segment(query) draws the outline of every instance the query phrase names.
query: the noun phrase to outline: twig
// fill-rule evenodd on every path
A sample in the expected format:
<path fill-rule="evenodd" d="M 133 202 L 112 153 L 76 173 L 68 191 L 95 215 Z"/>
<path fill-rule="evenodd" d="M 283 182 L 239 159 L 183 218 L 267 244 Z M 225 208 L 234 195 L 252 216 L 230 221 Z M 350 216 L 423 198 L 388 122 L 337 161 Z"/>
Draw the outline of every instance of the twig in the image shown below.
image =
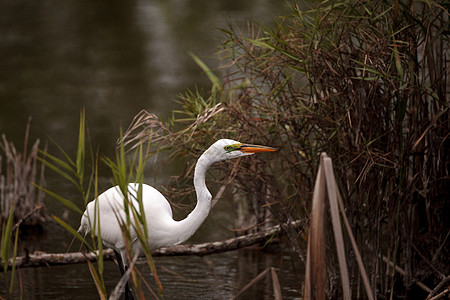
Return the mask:
<path fill-rule="evenodd" d="M 128 281 L 129 278 L 136 262 L 138 258 L 137 256 L 134 256 L 133 260 L 132 260 L 130 265 L 124 274 L 119 281 L 111 294 L 109 298 L 109 300 L 114 300 L 119 299 L 120 295 L 120 292 Z"/>
<path fill-rule="evenodd" d="M 394 267 L 397 272 L 404 276 L 408 275 L 407 274 L 406 271 L 402 268 L 395 264 L 391 261 L 385 256 L 383 256 L 383 261 L 388 264 L 392 267 Z M 415 279 L 413 279 L 415 284 L 427 292 L 430 293 L 433 291 L 427 286 L 421 282 Z"/>
<path fill-rule="evenodd" d="M 426 298 L 430 300 L 435 300 L 439 299 L 443 297 L 448 293 L 450 292 L 450 287 L 447 288 L 442 292 L 432 298 Z"/>
<path fill-rule="evenodd" d="M 267 268 L 258 275 L 245 286 L 232 298 L 230 299 L 232 300 L 236 299 L 244 292 L 250 287 L 262 278 L 271 268 Z"/>
<path fill-rule="evenodd" d="M 16 230 L 17 227 L 20 226 L 21 223 L 36 212 L 42 208 L 42 205 L 39 205 L 35 207 L 34 210 L 30 211 L 27 215 L 23 216 L 15 225 L 14 224 L 13 231 Z"/>
<path fill-rule="evenodd" d="M 439 275 L 440 278 L 443 279 L 445 278 L 445 275 L 441 272 L 425 257 L 414 244 L 411 244 L 412 247 L 416 252 L 423 260 L 426 263 L 432 268 L 434 272 Z"/>
<path fill-rule="evenodd" d="M 427 299 L 438 299 L 443 296 L 446 293 L 449 291 L 450 286 L 445 290 L 435 297 L 433 297 L 437 292 L 447 284 L 450 282 L 450 275 L 446 277 L 445 277 L 430 293 L 427 297 Z M 442 296 L 438 296 L 441 295 L 443 295 Z"/>
<path fill-rule="evenodd" d="M 355 239 L 349 222 L 345 212 L 345 208 L 340 194 L 341 193 L 337 192 L 337 198 L 342 217 L 352 246 L 354 251 L 355 256 L 358 264 L 365 289 L 369 300 L 373 300 L 374 298 L 373 294 L 365 267 L 358 247 Z"/>

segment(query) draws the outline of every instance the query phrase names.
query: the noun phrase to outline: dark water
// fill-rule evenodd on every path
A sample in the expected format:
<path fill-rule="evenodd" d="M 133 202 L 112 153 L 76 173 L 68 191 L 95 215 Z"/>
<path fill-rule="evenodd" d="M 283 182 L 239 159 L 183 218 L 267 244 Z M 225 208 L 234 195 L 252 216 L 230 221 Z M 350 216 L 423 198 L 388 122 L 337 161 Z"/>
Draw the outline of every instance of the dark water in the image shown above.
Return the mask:
<path fill-rule="evenodd" d="M 86 108 L 90 139 L 93 147 L 112 157 L 120 126 L 125 127 L 142 108 L 166 118 L 175 107 L 177 95 L 189 88 L 209 86 L 208 79 L 187 53 L 192 52 L 204 60 L 211 68 L 216 69 L 219 63 L 213 56 L 223 37 L 217 28 L 226 26 L 228 21 L 244 27 L 247 20 L 256 20 L 267 25 L 271 24 L 276 16 L 287 12 L 286 2 L 273 0 L 235 1 L 227 0 L 205 1 L 57 1 L 0 0 L 0 132 L 21 149 L 28 117 L 32 117 L 31 142 L 38 138 L 45 142 L 49 136 L 71 154 L 76 148 L 79 113 L 82 107 Z M 231 297 L 266 267 L 275 266 L 279 273 L 284 299 L 300 298 L 300 280 L 296 277 L 288 253 L 265 253 L 258 251 L 242 250 L 203 258 L 191 257 L 157 258 L 156 263 L 168 299 L 226 299 Z M 98 299 L 87 265 L 82 265 L 20 270 L 15 285 L 15 299 L 22 289 L 24 299 Z M 21 248 L 50 252 L 66 252 L 71 239 L 70 233 L 50 221 L 46 226 L 43 234 L 29 236 L 21 242 Z M 226 203 L 218 204 L 191 242 L 203 242 L 231 237 L 233 233 L 226 229 L 232 226 L 232 213 Z M 266 276 L 260 283 L 243 295 L 242 299 L 273 299 L 270 277 Z M 70 197 L 74 190 L 54 174 L 47 172 L 47 187 Z M 110 292 L 118 281 L 116 266 L 108 261 L 105 272 L 105 281 Z M 67 210 L 47 197 L 46 204 L 49 213 L 62 216 Z M 0 296 L 7 297 L 5 279 L 0 274 Z M 66 217 L 75 228 L 80 217 L 71 212 Z M 164 179 L 173 174 L 171 168 L 166 174 L 157 174 Z M 142 265 L 143 271 L 151 281 L 151 273 Z M 50 143 L 49 152 L 57 150 Z M 106 187 L 109 178 L 103 178 Z"/>
<path fill-rule="evenodd" d="M 267 268 L 275 265 L 282 288 L 283 299 L 299 299 L 299 294 L 301 278 L 297 278 L 292 271 L 290 256 L 246 249 L 202 258 L 196 257 L 186 257 L 156 258 L 155 261 L 166 299 L 230 299 L 235 295 L 256 276 Z M 20 270 L 24 299 L 99 299 L 87 265 L 72 265 L 59 267 L 28 269 Z M 243 293 L 239 299 L 273 299 L 272 279 L 268 273 L 257 283 Z M 111 262 L 105 265 L 105 282 L 108 293 L 113 290 L 119 278 L 119 273 L 116 266 Z M 153 291 L 157 291 L 151 274 L 145 265 L 139 265 Z M 146 291 L 146 298 L 152 299 L 151 293 Z M 18 290 L 14 295 L 17 299 L 20 296 Z"/>

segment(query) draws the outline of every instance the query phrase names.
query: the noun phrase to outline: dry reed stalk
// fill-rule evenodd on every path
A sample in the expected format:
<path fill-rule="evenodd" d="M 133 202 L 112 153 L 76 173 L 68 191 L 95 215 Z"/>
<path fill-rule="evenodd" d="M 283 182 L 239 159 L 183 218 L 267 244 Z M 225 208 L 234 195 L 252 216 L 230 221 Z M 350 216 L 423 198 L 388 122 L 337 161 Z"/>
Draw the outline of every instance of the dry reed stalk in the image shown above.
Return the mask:
<path fill-rule="evenodd" d="M 122 142 L 125 147 L 131 146 L 128 151 L 135 149 L 146 142 L 151 143 L 156 143 L 160 141 L 165 136 L 170 133 L 168 130 L 156 115 L 148 112 L 145 110 L 141 110 L 133 119 L 129 126 L 125 132 L 122 138 L 117 141 L 117 147 L 121 147 L 120 146 Z"/>
<path fill-rule="evenodd" d="M 274 267 L 269 267 L 260 273 L 245 286 L 234 296 L 230 299 L 233 300 L 238 299 L 243 293 L 253 285 L 264 277 L 264 275 L 268 274 L 270 270 L 270 272 L 272 279 L 274 294 L 274 299 L 277 300 L 282 300 L 281 287 Z"/>
<path fill-rule="evenodd" d="M 326 283 L 325 246 L 325 232 L 324 228 L 325 212 L 325 180 L 323 167 L 321 163 L 317 174 L 312 203 L 311 214 L 310 229 L 307 250 L 307 254 L 305 274 L 305 299 L 325 299 Z M 323 154 L 321 157 L 321 161 L 323 160 Z"/>
<path fill-rule="evenodd" d="M 137 261 L 138 257 L 137 255 L 133 257 L 133 258 L 130 265 L 129 266 L 117 284 L 113 291 L 109 296 L 109 300 L 116 300 L 120 298 L 122 291 L 129 279 L 131 275 Z"/>
<path fill-rule="evenodd" d="M 259 274 L 253 279 L 245 286 L 233 297 L 232 296 L 231 300 L 238 299 L 239 295 L 240 296 L 249 288 L 254 284 L 260 280 L 260 279 L 264 277 L 264 275 L 270 271 L 270 268 L 267 268 Z"/>
<path fill-rule="evenodd" d="M 14 207 L 14 219 L 16 223 L 22 223 L 33 225 L 39 224 L 45 222 L 45 213 L 43 200 L 45 195 L 39 190 L 37 192 L 34 184 L 39 178 L 41 185 L 44 182 L 43 165 L 41 165 L 41 171 L 39 175 L 37 162 L 38 148 L 40 143 L 39 139 L 33 144 L 29 152 L 27 148 L 30 126 L 30 120 L 27 125 L 25 133 L 23 153 L 18 152 L 12 142 L 9 142 L 4 134 L 2 136 L 2 142 L 0 148 L 3 152 L 5 156 L 5 167 L 6 173 L 2 175 L 2 157 L 0 154 L 0 220 L 6 220 L 12 206 Z"/>
<path fill-rule="evenodd" d="M 367 296 L 369 300 L 374 300 L 374 295 L 370 286 L 370 282 L 367 273 L 366 269 L 362 260 L 362 258 L 351 228 L 351 227 L 345 212 L 345 208 L 341 197 L 339 192 L 337 190 L 337 196 L 339 207 L 349 238 L 351 242 L 360 271 L 363 281 Z"/>
<path fill-rule="evenodd" d="M 281 286 L 280 285 L 279 281 L 278 276 L 274 267 L 271 267 L 271 272 L 273 287 L 274 295 L 274 299 L 277 300 L 282 300 Z"/>
<path fill-rule="evenodd" d="M 340 209 L 352 244 L 366 291 L 367 295 L 370 300 L 374 299 L 368 278 L 362 259 L 351 230 L 337 186 L 335 178 L 331 159 L 324 153 L 322 153 L 313 196 L 313 202 L 311 212 L 311 221 L 307 252 L 307 258 L 305 276 L 305 291 L 304 295 L 305 299 L 310 299 L 314 298 L 325 297 L 322 293 L 326 289 L 325 282 L 321 283 L 321 276 L 325 276 L 325 242 L 324 237 L 325 201 L 325 194 L 329 195 L 328 196 L 338 259 L 339 263 L 344 299 L 351 299 L 350 284 L 344 248 L 344 242 L 339 214 Z"/>
<path fill-rule="evenodd" d="M 323 159 L 323 163 L 324 175 L 327 187 L 327 193 L 329 201 L 330 207 L 330 211 L 336 246 L 336 248 L 339 264 L 341 278 L 343 291 L 343 298 L 350 300 L 351 298 L 350 284 L 347 266 L 345 251 L 344 246 L 344 242 L 339 214 L 337 199 L 337 195 L 338 191 L 334 175 L 332 163 L 331 159 L 326 154 L 322 154 Z"/>

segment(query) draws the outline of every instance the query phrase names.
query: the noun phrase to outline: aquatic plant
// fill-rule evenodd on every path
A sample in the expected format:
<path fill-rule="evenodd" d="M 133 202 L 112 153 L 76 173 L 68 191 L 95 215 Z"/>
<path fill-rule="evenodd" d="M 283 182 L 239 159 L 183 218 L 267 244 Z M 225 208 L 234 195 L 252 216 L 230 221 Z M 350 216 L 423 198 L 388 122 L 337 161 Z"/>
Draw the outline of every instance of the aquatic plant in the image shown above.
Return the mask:
<path fill-rule="evenodd" d="M 30 149 L 28 149 L 29 135 L 31 120 L 26 125 L 23 150 L 22 152 L 18 151 L 13 143 L 8 141 L 6 135 L 2 133 L 2 140 L 0 146 L 0 223 L 6 223 L 10 216 L 11 211 L 13 211 L 13 220 L 30 226 L 41 225 L 46 221 L 44 203 L 44 193 L 36 189 L 34 184 L 39 183 L 44 186 L 44 168 L 38 165 L 38 151 L 40 143 L 39 138 L 34 142 Z"/>
<path fill-rule="evenodd" d="M 40 141 L 36 140 L 29 151 L 28 146 L 29 134 L 31 118 L 26 127 L 23 152 L 19 153 L 13 143 L 8 141 L 5 134 L 2 135 L 2 141 L 0 148 L 5 158 L 5 168 L 2 167 L 3 157 L 0 153 L 0 222 L 1 226 L 0 237 L 0 262 L 5 275 L 5 279 L 9 281 L 9 293 L 12 294 L 14 284 L 16 265 L 16 260 L 19 241 L 20 226 L 41 226 L 46 220 L 43 199 L 43 193 L 35 188 L 34 184 L 39 180 L 40 184 L 44 185 L 44 167 L 41 166 L 39 174 L 38 160 L 37 158 Z M 9 277 L 5 274 L 11 270 Z"/>
<path fill-rule="evenodd" d="M 120 144 L 117 151 L 116 160 L 105 157 L 94 155 L 92 150 L 86 151 L 89 145 L 86 135 L 86 118 L 84 108 L 80 114 L 80 121 L 77 150 L 74 159 L 62 148 L 58 146 L 63 159 L 44 151 L 40 151 L 40 160 L 49 168 L 71 183 L 76 187 L 84 201 L 83 207 L 77 207 L 76 202 L 39 186 L 39 188 L 58 201 L 81 216 L 87 203 L 98 196 L 98 164 L 102 161 L 111 171 L 113 185 L 118 185 L 120 189 L 125 190 L 129 182 L 135 182 L 142 183 L 144 176 L 145 163 L 149 156 L 148 151 L 144 152 L 142 147 L 138 147 L 133 155 L 127 155 L 124 150 L 124 145 Z M 157 298 L 156 294 L 137 268 L 133 259 L 132 247 L 131 230 L 135 230 L 139 240 L 141 241 L 147 262 L 159 290 L 160 298 L 164 296 L 162 288 L 148 244 L 147 232 L 140 228 L 147 228 L 145 216 L 134 209 L 129 208 L 130 199 L 128 199 L 129 194 L 125 193 L 124 203 L 127 213 L 127 218 L 121 222 L 122 233 L 128 243 L 127 251 L 130 263 L 128 270 L 110 294 L 108 299 L 118 299 L 121 295 L 120 291 L 126 282 L 130 279 L 139 298 L 144 298 L 144 286 Z M 108 294 L 103 277 L 104 268 L 103 249 L 100 222 L 97 222 L 100 213 L 97 209 L 92 226 L 94 228 L 88 236 L 83 236 L 70 224 L 65 221 L 59 216 L 53 214 L 52 218 L 68 231 L 90 251 L 95 253 L 97 258 L 97 265 L 88 260 L 88 267 L 100 298 L 104 299 L 108 298 Z M 142 208 L 142 195 L 138 191 L 137 200 Z M 130 224 L 138 224 L 142 225 L 135 228 Z"/>
<path fill-rule="evenodd" d="M 346 210 L 370 278 L 372 289 L 381 297 L 409 295 L 417 291 L 416 282 L 426 280 L 435 286 L 449 271 L 448 234 L 449 226 L 446 214 L 449 210 L 446 182 L 448 177 L 449 145 L 449 79 L 448 75 L 449 39 L 449 13 L 439 1 L 414 2 L 392 1 L 324 1 L 308 3 L 291 2 L 291 15 L 279 18 L 271 28 L 249 22 L 247 28 L 237 28 L 233 24 L 222 30 L 226 37 L 218 53 L 223 63 L 218 76 L 195 58 L 212 82 L 211 91 L 190 90 L 180 96 L 180 109 L 174 112 L 173 118 L 163 124 L 155 137 L 164 149 L 171 148 L 170 157 L 187 156 L 186 175 L 191 175 L 196 149 L 201 149 L 213 140 L 226 136 L 283 147 L 279 155 L 270 162 L 243 163 L 233 166 L 235 180 L 247 194 L 232 195 L 237 209 L 248 223 L 238 225 L 256 230 L 262 224 L 308 218 L 310 205 L 321 152 L 325 151 L 333 160 L 336 177 Z M 336 259 L 329 255 L 327 259 L 328 295 L 333 298 L 339 291 Z M 349 258 L 349 271 L 353 291 L 358 292 L 360 284 L 355 258 Z M 290 241 L 300 257 L 304 256 L 305 241 L 293 230 Z M 401 265 L 405 272 L 400 278 L 395 271 Z M 190 177 L 176 177 L 178 183 Z M 431 292 L 426 289 L 421 292 L 425 296 Z M 177 189 L 179 194 L 190 191 Z"/>

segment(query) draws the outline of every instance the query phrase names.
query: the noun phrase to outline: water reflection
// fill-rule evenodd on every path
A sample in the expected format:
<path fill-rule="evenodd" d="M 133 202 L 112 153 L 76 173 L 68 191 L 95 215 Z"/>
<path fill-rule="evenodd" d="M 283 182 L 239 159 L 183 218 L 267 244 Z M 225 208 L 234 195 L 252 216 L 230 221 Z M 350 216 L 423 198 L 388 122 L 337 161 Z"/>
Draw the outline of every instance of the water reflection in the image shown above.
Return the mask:
<path fill-rule="evenodd" d="M 0 133 L 5 133 L 17 146 L 21 147 L 26 122 L 29 116 L 33 118 L 31 139 L 50 136 L 71 153 L 76 148 L 77 132 L 80 108 L 86 107 L 90 138 L 94 148 L 98 148 L 104 154 L 112 157 L 120 126 L 126 126 L 140 109 L 146 109 L 164 117 L 168 116 L 178 94 L 193 86 L 207 87 L 210 83 L 187 53 L 194 52 L 213 68 L 219 63 L 212 57 L 220 42 L 221 34 L 216 28 L 225 26 L 228 21 L 243 25 L 248 19 L 270 24 L 275 16 L 286 12 L 285 2 L 277 0 L 262 0 L 242 1 L 232 0 L 112 1 L 0 0 L 0 123 Z M 298 296 L 298 279 L 292 273 L 292 269 L 280 255 L 269 255 L 243 250 L 200 259 L 195 257 L 158 258 L 157 265 L 169 299 L 221 299 L 230 297 L 268 266 L 281 265 L 280 276 L 283 280 L 283 296 L 287 299 Z M 20 281 L 26 299 L 98 299 L 87 265 L 71 266 L 20 270 Z M 21 246 L 33 251 L 65 252 L 72 238 L 64 229 L 49 221 L 44 235 L 23 240 Z M 225 204 L 221 209 L 219 204 L 192 241 L 210 241 L 233 235 L 223 227 L 231 217 Z M 47 171 L 47 186 L 71 199 L 76 191 Z M 250 289 L 244 298 L 272 299 L 271 283 L 265 279 L 256 288 Z M 118 280 L 115 264 L 108 262 L 105 271 L 108 289 L 112 290 Z M 65 211 L 63 207 L 48 198 L 46 202 L 49 211 L 59 216 Z M 5 279 L 0 277 L 0 296 L 6 296 Z M 75 228 L 80 217 L 72 214 L 69 219 Z M 19 284 L 17 280 L 15 287 L 17 296 Z M 149 279 L 151 274 L 146 270 Z"/>

